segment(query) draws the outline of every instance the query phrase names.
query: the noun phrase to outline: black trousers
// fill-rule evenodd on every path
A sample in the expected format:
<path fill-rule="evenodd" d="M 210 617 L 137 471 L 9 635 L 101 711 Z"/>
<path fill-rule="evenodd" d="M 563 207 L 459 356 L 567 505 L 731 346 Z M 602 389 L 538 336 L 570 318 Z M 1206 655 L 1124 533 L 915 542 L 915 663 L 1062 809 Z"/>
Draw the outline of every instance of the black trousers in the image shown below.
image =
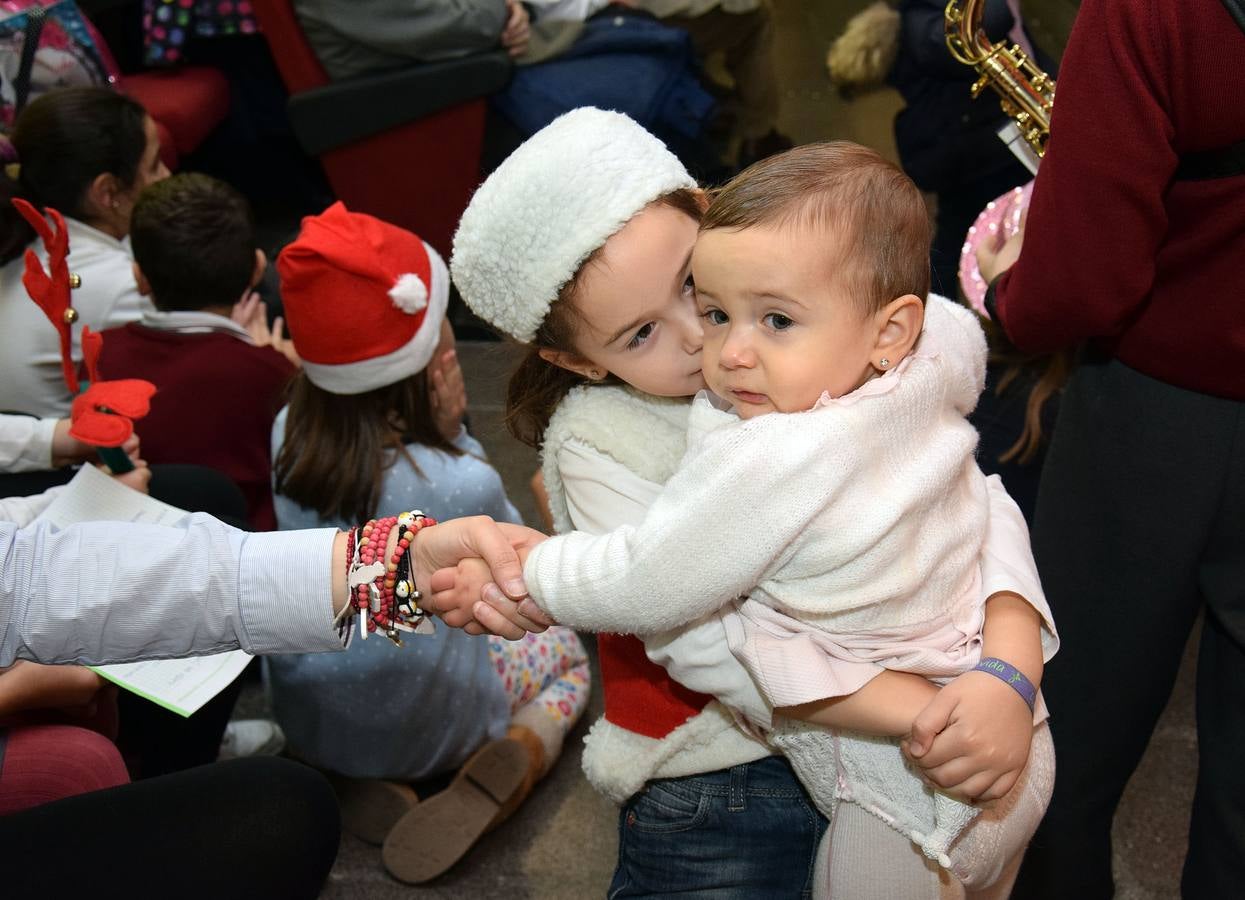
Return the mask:
<path fill-rule="evenodd" d="M 335 858 L 341 834 L 338 807 L 332 790 L 320 773 L 284 759 L 253 758 L 220 763 L 55 802 L 0 818 L 0 870 L 6 898 L 120 898 L 167 897 L 216 899 L 237 897 L 299 900 L 317 898 Z"/>
<path fill-rule="evenodd" d="M 1046 670 L 1042 687 L 1050 708 L 1058 769 L 1052 803 L 1028 853 L 1013 896 L 1089 900 L 1113 895 L 1110 830 L 1116 806 L 1169 696 L 1189 633 L 1200 610 L 1205 611 L 1197 678 L 1199 770 L 1182 891 L 1187 898 L 1239 896 L 1245 881 L 1245 682 L 1245 404 L 1174 388 L 1113 361 L 1090 361 L 1079 368 L 1065 392 L 1041 484 L 1033 540 L 1038 565 L 1061 637 L 1061 650 Z"/>

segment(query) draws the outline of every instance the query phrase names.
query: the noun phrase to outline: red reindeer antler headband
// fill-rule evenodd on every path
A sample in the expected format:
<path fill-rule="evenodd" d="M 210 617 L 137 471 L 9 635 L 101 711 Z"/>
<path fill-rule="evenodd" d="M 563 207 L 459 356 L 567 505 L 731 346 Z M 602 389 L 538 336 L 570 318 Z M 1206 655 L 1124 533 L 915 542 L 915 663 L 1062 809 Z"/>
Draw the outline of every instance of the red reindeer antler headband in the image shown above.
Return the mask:
<path fill-rule="evenodd" d="M 106 448 L 122 446 L 133 432 L 133 420 L 146 416 L 155 386 L 146 380 L 130 379 L 107 382 L 99 380 L 98 363 L 103 337 L 84 326 L 82 340 L 84 357 L 90 383 L 86 391 L 82 390 L 72 358 L 71 327 L 78 317 L 71 304 L 71 290 L 81 285 L 80 279 L 68 271 L 68 236 L 63 217 L 54 209 L 46 209 L 52 225 L 29 202 L 13 198 L 13 205 L 41 238 L 48 256 L 47 272 L 33 249 L 26 249 L 23 283 L 29 295 L 57 330 L 60 340 L 62 371 L 66 385 L 75 396 L 72 406 L 70 435 L 86 444 Z"/>

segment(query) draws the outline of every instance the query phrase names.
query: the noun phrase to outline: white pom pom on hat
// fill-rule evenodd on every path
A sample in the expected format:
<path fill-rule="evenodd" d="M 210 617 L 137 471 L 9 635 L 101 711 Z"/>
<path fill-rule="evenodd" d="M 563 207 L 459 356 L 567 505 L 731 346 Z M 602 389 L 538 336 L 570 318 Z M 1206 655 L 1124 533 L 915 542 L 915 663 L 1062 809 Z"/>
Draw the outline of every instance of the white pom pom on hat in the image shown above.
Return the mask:
<path fill-rule="evenodd" d="M 427 307 L 428 291 L 422 279 L 414 273 L 405 273 L 399 277 L 393 288 L 388 292 L 394 306 L 408 314 L 415 314 Z"/>
<path fill-rule="evenodd" d="M 339 201 L 320 215 L 304 218 L 298 238 L 280 252 L 277 262 L 286 321 L 308 378 L 319 387 L 334 394 L 356 394 L 393 384 L 427 367 L 438 345 L 448 302 L 449 274 L 440 255 L 413 233 L 365 214 L 351 212 Z"/>
<path fill-rule="evenodd" d="M 561 288 L 571 280 L 585 259 L 645 206 L 672 191 L 696 187 L 696 182 L 662 142 L 624 114 L 584 106 L 564 114 L 527 140 L 498 167 L 476 192 L 462 218 L 454 238 L 450 269 L 454 282 L 468 306 L 483 319 L 519 341 L 531 342 Z"/>

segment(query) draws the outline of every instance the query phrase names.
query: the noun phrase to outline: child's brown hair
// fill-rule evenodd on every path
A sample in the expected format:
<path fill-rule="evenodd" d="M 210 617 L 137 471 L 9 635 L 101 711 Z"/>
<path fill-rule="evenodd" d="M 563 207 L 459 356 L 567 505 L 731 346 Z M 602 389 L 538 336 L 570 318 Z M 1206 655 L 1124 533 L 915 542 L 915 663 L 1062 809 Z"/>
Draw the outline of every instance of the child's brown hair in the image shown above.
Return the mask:
<path fill-rule="evenodd" d="M 552 415 L 566 394 L 574 387 L 591 382 L 583 376 L 547 362 L 539 355 L 542 349 L 575 352 L 574 339 L 582 318 L 574 303 L 581 275 L 587 266 L 599 257 L 600 247 L 586 258 L 570 281 L 563 286 L 509 382 L 507 392 L 506 421 L 508 429 L 517 440 L 538 449 Z M 705 198 L 702 192 L 689 189 L 679 189 L 656 199 L 651 203 L 676 209 L 699 223 L 704 212 Z M 603 383 L 619 383 L 611 374 Z"/>
<path fill-rule="evenodd" d="M 930 283 L 929 259 L 931 235 L 930 219 L 921 192 L 901 170 L 868 148 L 846 141 L 807 144 L 755 163 L 715 193 L 701 223 L 701 230 L 765 226 L 807 228 L 836 232 L 838 251 L 828 262 L 845 277 L 848 291 L 866 313 L 881 308 L 894 299 L 909 293 L 926 300 Z"/>
<path fill-rule="evenodd" d="M 392 384 L 356 395 L 337 395 L 316 386 L 301 372 L 292 382 L 283 444 L 273 463 L 275 492 L 317 512 L 322 519 L 361 523 L 377 513 L 385 472 L 401 458 L 420 471 L 405 445 L 417 443 L 456 457 L 464 453 L 438 431 L 433 414 L 427 369 Z"/>

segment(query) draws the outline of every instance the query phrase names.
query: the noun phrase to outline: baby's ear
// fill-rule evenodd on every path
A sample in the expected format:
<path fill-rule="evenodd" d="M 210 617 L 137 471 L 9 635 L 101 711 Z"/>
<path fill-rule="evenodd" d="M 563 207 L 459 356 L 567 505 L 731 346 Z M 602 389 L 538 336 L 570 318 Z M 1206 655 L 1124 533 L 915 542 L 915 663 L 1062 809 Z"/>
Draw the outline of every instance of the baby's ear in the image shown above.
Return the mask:
<path fill-rule="evenodd" d="M 140 295 L 150 297 L 152 294 L 150 283 L 142 271 L 138 263 L 134 262 L 132 265 L 132 270 L 138 292 Z"/>
<path fill-rule="evenodd" d="M 878 312 L 876 320 L 878 328 L 876 342 L 870 361 L 874 368 L 880 372 L 884 372 L 893 367 L 911 351 L 922 331 L 924 319 L 924 303 L 917 295 L 907 294 L 893 300 Z"/>

